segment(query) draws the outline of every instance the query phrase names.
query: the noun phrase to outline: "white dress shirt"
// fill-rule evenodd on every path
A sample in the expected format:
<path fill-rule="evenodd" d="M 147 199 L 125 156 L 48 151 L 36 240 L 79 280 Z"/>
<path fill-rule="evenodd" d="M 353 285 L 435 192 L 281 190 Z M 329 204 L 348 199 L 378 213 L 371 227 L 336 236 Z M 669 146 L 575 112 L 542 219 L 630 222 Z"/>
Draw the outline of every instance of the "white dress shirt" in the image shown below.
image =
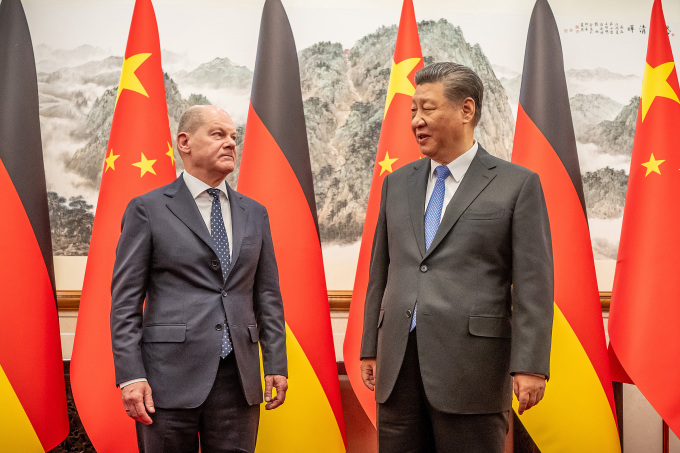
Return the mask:
<path fill-rule="evenodd" d="M 182 174 L 183 179 L 195 201 L 202 218 L 206 225 L 210 233 L 211 230 L 210 219 L 213 197 L 206 191 L 212 187 L 195 177 L 191 175 L 185 170 Z M 216 188 L 220 189 L 220 205 L 227 235 L 229 241 L 230 257 L 232 254 L 233 247 L 232 244 L 232 224 L 230 206 L 226 185 L 226 181 L 222 181 Z M 121 383 L 119 387 L 122 388 L 133 383 L 147 381 L 147 378 L 137 378 Z"/>
<path fill-rule="evenodd" d="M 445 180 L 445 193 L 440 220 L 444 215 L 446 208 L 453 197 L 477 152 L 479 143 L 475 140 L 471 148 L 447 165 L 450 171 L 450 173 Z M 430 175 L 428 180 L 425 203 L 425 212 L 427 211 L 427 207 L 432 194 L 437 177 L 436 176 L 435 169 L 442 164 L 431 161 Z"/>
<path fill-rule="evenodd" d="M 201 215 L 209 231 L 211 230 L 210 219 L 213 197 L 205 191 L 213 187 L 193 176 L 185 170 L 182 174 L 183 179 L 195 201 Z M 228 239 L 230 252 L 231 257 L 233 249 L 232 228 L 232 221 L 231 217 L 230 204 L 227 193 L 226 181 L 222 181 L 216 188 L 220 190 L 220 204 L 225 227 Z"/>

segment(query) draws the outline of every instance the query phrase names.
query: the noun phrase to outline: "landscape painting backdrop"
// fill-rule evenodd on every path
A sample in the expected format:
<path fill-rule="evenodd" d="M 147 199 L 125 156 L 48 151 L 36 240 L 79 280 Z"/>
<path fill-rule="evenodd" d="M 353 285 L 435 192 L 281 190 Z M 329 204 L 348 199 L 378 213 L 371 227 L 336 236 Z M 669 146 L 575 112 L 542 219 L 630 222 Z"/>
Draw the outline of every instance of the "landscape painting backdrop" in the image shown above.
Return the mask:
<path fill-rule="evenodd" d="M 401 1 L 330 2 L 316 9 L 312 0 L 284 1 L 297 40 L 301 81 L 321 235 L 330 289 L 351 289 L 379 135 L 401 7 Z M 95 209 L 133 1 L 60 1 L 59 11 L 66 16 L 49 20 L 56 7 L 53 0 L 24 1 L 33 36 L 40 94 L 40 113 L 55 256 L 86 256 Z M 595 258 L 616 260 L 647 42 L 646 29 L 653 1 L 603 1 L 595 8 L 582 1 L 555 0 L 551 1 L 562 37 L 567 79 Z M 159 25 L 168 109 L 173 137 L 181 111 L 193 104 L 214 104 L 229 110 L 237 126 L 239 156 L 250 95 L 259 20 L 263 2 L 203 1 L 190 2 L 154 2 Z M 475 69 L 485 84 L 483 115 L 475 137 L 488 151 L 506 160 L 511 157 L 526 34 L 533 1 L 523 0 L 508 5 L 501 0 L 483 0 L 473 7 L 462 1 L 414 1 L 424 62 L 455 61 Z M 112 31 L 88 35 L 97 5 L 118 18 Z M 680 5 L 665 8 L 672 45 L 677 49 L 680 17 Z M 230 17 L 211 36 L 210 17 Z M 176 24 L 180 17 L 186 18 L 186 27 L 173 26 L 166 46 L 166 24 Z M 202 9 L 205 15 L 203 27 L 190 19 Z M 244 18 L 232 33 L 225 33 L 241 12 Z M 238 170 L 227 178 L 235 188 Z M 359 18 L 354 28 L 350 17 Z M 202 27 L 198 34 L 191 27 Z"/>

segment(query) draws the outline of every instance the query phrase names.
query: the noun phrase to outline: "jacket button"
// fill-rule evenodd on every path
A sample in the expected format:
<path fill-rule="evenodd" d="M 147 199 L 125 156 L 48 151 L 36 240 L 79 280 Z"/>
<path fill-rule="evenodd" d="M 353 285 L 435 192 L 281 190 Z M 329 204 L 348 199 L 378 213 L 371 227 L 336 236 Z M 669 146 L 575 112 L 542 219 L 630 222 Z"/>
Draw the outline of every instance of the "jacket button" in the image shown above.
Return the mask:
<path fill-rule="evenodd" d="M 420 268 L 421 272 L 423 272 L 423 273 L 428 271 L 428 266 L 423 264 Z"/>
<path fill-rule="evenodd" d="M 213 268 L 217 268 L 219 264 L 219 261 L 217 259 L 213 259 L 211 262 L 211 264 Z"/>
<path fill-rule="evenodd" d="M 215 328 L 217 331 L 221 331 L 222 330 L 222 326 L 221 324 L 217 324 L 215 327 Z"/>
<path fill-rule="evenodd" d="M 226 291 L 222 291 L 221 295 L 224 297 L 227 297 L 228 295 Z"/>
<path fill-rule="evenodd" d="M 406 311 L 406 315 L 409 319 L 412 315 L 412 311 L 409 309 L 407 309 Z"/>

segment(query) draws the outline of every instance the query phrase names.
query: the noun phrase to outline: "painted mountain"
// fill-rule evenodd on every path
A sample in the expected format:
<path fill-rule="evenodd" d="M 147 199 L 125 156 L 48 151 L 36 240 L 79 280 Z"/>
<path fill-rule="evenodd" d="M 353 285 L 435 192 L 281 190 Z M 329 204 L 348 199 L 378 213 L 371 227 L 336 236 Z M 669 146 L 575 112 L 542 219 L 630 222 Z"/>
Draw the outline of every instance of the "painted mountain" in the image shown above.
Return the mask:
<path fill-rule="evenodd" d="M 360 239 L 381 124 L 397 26 L 382 27 L 359 40 L 348 50 L 339 43 L 320 42 L 299 51 L 301 82 L 322 240 L 324 244 L 353 244 Z M 89 231 L 104 159 L 123 57 L 107 55 L 103 50 L 85 46 L 70 50 L 58 50 L 42 45 L 36 48 L 43 134 L 55 255 L 87 255 Z M 619 93 L 628 85 L 639 84 L 639 79 L 599 69 L 567 72 L 580 156 L 593 164 L 582 167 L 591 222 L 615 220 L 622 209 L 634 127 L 636 100 L 624 105 L 634 92 Z M 514 119 L 521 75 L 506 68 L 493 68 L 480 46 L 468 44 L 459 28 L 443 19 L 418 23 L 425 63 L 454 61 L 470 66 L 479 74 L 486 86 L 483 113 L 476 137 L 487 150 L 504 159 L 510 159 L 514 129 Z M 180 113 L 190 105 L 211 103 L 226 108 L 236 123 L 242 139 L 251 87 L 252 70 L 221 57 L 191 68 L 183 67 L 181 55 L 163 50 L 165 81 L 171 130 L 174 136 Z M 610 258 L 618 245 L 608 239 L 605 225 L 598 256 Z M 237 170 L 227 180 L 234 186 L 238 177 Z M 618 91 L 612 92 L 611 83 L 618 84 Z M 603 87 L 603 92 L 592 92 L 594 87 Z M 178 157 L 178 172 L 182 163 Z"/>

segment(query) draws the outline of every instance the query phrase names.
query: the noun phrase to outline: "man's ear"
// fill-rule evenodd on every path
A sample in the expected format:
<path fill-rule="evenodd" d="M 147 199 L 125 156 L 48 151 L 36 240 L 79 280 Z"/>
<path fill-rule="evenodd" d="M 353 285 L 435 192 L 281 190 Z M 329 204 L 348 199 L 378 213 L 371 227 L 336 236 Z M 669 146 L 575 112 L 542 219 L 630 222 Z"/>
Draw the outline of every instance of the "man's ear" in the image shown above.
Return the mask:
<path fill-rule="evenodd" d="M 189 138 L 189 134 L 185 132 L 180 132 L 177 136 L 177 148 L 180 153 L 188 154 L 190 153 Z"/>
<path fill-rule="evenodd" d="M 472 122 L 475 115 L 476 107 L 474 100 L 470 97 L 468 97 L 463 100 L 461 108 L 463 112 L 463 118 L 465 122 Z"/>

